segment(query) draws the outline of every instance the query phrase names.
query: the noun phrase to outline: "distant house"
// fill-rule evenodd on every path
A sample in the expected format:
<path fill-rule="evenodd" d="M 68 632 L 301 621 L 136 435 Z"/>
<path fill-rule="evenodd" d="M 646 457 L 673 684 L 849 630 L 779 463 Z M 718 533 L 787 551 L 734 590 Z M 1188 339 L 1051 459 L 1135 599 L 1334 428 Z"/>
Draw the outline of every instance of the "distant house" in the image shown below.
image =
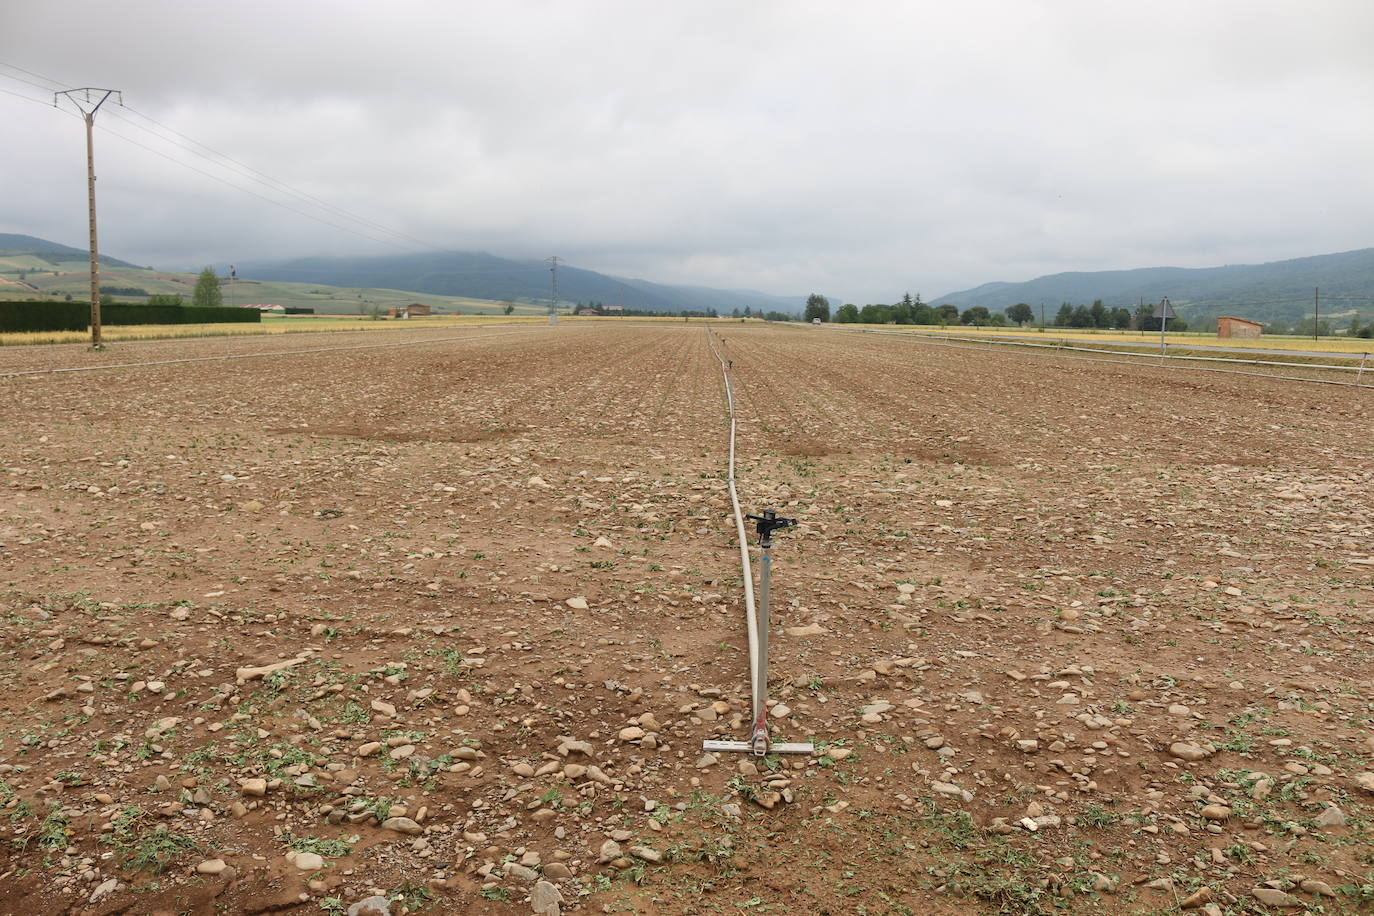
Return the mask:
<path fill-rule="evenodd" d="M 387 312 L 387 317 L 395 319 L 406 319 L 414 317 L 426 316 L 431 315 L 431 306 L 419 303 L 414 303 L 404 307 L 389 308 Z"/>
<path fill-rule="evenodd" d="M 1263 324 L 1259 322 L 1232 316 L 1223 316 L 1218 318 L 1218 338 L 1259 338 L 1262 332 Z"/>
<path fill-rule="evenodd" d="M 606 313 L 618 312 L 624 312 L 624 305 L 607 305 L 603 307 Z"/>
<path fill-rule="evenodd" d="M 239 307 L 246 308 L 256 309 L 262 312 L 282 313 L 286 311 L 285 307 L 279 304 L 247 304 Z"/>

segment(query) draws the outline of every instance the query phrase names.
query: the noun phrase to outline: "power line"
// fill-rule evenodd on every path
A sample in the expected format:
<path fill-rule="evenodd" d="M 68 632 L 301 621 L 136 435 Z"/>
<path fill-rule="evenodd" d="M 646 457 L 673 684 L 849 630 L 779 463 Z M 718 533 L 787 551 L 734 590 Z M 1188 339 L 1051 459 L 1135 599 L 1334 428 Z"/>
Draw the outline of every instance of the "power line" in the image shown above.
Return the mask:
<path fill-rule="evenodd" d="M 33 102 L 47 108 L 52 108 L 52 103 L 46 100 L 40 99 L 7 89 L 0 87 L 0 92 L 17 98 Z M 74 113 L 58 109 L 64 114 L 75 116 Z"/>
<path fill-rule="evenodd" d="M 337 206 L 299 189 L 250 166 L 208 145 L 186 135 L 131 107 L 127 110 L 186 142 L 205 151 L 237 168 L 232 169 L 245 177 L 356 222 L 424 247 L 439 249 L 443 248 Z M 193 148 L 181 147 L 188 152 L 227 168 L 215 159 Z M 167 140 L 155 131 L 127 119 L 121 119 L 138 129 L 143 130 L 165 140 Z"/>
<path fill-rule="evenodd" d="M 0 66 L 17 71 L 44 81 L 52 85 L 41 87 L 48 91 L 54 91 L 53 87 L 58 87 L 58 89 L 66 89 L 71 87 L 61 82 L 10 63 L 4 61 L 0 61 Z"/>
<path fill-rule="evenodd" d="M 404 249 L 402 245 L 388 239 L 371 236 L 347 226 L 332 222 L 324 218 L 261 194 L 182 161 L 138 141 L 102 126 L 102 131 L 110 135 L 199 174 L 268 203 L 342 231 L 376 242 Z"/>
<path fill-rule="evenodd" d="M 197 156 L 229 172 L 263 185 L 275 193 L 289 197 L 333 216 L 359 224 L 367 229 L 403 240 L 411 245 L 438 251 L 447 250 L 446 246 L 436 245 L 334 205 L 249 166 L 134 109 L 128 108 L 130 112 L 199 149 L 174 143 L 177 148 Z M 303 211 L 192 166 L 185 162 L 108 129 L 102 125 L 101 129 L 131 144 L 235 189 L 326 225 L 372 241 L 404 248 L 392 241 L 350 229 L 337 223 Z M 0 66 L 19 71 L 56 86 L 67 88 L 62 82 L 0 60 Z M 130 119 L 116 116 L 120 120 L 165 142 L 172 143 L 168 137 Z M 10 74 L 0 73 L 0 77 L 13 80 L 46 91 L 54 91 L 48 87 Z M 33 101 L 38 100 L 16 93 L 0 90 Z M 202 149 L 220 158 L 221 162 L 201 151 Z"/>

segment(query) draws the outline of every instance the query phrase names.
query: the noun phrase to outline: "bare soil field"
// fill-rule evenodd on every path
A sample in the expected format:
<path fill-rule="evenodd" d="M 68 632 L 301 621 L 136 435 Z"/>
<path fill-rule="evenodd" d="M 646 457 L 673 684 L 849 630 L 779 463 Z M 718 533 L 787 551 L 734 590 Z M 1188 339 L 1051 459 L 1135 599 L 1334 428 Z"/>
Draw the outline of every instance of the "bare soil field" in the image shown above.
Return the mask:
<path fill-rule="evenodd" d="M 300 354 L 300 338 L 147 342 L 92 355 L 77 347 L 0 349 L 0 372 L 276 351 L 279 355 L 0 379 L 0 613 L 0 913 L 219 913 L 1110 914 L 1374 911 L 1374 464 L 1370 450 L 1374 391 L 956 349 L 800 327 L 713 325 L 736 384 L 741 500 L 801 520 L 775 547 L 771 690 L 775 738 L 817 742 L 811 758 L 704 756 L 703 739 L 748 737 L 749 693 L 739 560 L 724 482 L 727 423 L 723 380 L 704 327 L 694 322 L 328 335 L 318 346 L 408 345 Z"/>

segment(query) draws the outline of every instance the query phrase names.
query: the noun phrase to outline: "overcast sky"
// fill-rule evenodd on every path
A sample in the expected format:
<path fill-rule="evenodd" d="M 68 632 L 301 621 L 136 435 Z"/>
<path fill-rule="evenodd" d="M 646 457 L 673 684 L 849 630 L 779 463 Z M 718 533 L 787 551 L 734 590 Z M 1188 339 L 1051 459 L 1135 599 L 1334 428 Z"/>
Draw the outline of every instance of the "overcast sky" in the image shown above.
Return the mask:
<path fill-rule="evenodd" d="M 1166 0 L 1144 3 L 1114 0 L 606 2 L 259 0 L 3 0 L 0 4 L 0 61 L 43 77 L 0 67 L 0 229 L 83 246 L 86 232 L 84 139 L 79 119 L 15 96 L 52 100 L 32 83 L 121 88 L 126 107 L 101 110 L 96 138 L 102 252 L 147 265 L 181 267 L 299 255 L 413 251 L 421 247 L 251 181 L 193 153 L 146 117 L 307 194 L 426 244 L 525 257 L 558 254 L 575 266 L 655 280 L 798 294 L 819 290 L 839 301 L 890 302 L 907 290 L 931 296 L 994 280 L 1021 280 L 1056 271 L 1255 262 L 1374 246 L 1374 52 L 1374 4 L 1366 0 Z M 396 242 L 388 246 L 285 210 L 163 158 L 169 157 L 352 230 Z"/>

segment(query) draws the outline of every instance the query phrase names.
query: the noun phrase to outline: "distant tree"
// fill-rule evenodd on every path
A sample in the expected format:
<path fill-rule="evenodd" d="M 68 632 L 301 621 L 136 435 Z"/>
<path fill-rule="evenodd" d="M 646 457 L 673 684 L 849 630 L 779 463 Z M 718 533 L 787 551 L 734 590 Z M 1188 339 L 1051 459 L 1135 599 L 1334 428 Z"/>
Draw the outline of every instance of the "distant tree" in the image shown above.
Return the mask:
<path fill-rule="evenodd" d="M 908 308 L 914 310 L 917 301 L 913 299 L 909 291 L 903 294 L 903 296 L 899 304 Z"/>
<path fill-rule="evenodd" d="M 1032 321 L 1034 317 L 1034 313 L 1030 305 L 1025 303 L 1018 303 L 1005 309 L 1007 317 L 1013 322 L 1017 324 L 1023 325 Z"/>
<path fill-rule="evenodd" d="M 842 323 L 857 323 L 859 320 L 859 311 L 856 305 L 852 303 L 848 303 L 839 307 L 835 317 L 837 322 Z"/>
<path fill-rule="evenodd" d="M 1059 327 L 1070 327 L 1073 314 L 1073 307 L 1067 302 L 1063 302 L 1060 307 L 1053 322 L 1054 326 Z"/>
<path fill-rule="evenodd" d="M 830 306 L 826 297 L 812 293 L 807 299 L 803 317 L 805 321 L 809 322 L 818 317 L 824 322 L 828 322 L 830 318 Z"/>
<path fill-rule="evenodd" d="M 743 311 L 743 315 L 747 318 L 752 317 L 752 310 L 751 306 L 746 306 Z"/>
<path fill-rule="evenodd" d="M 940 322 L 938 311 L 925 304 L 921 303 L 918 296 L 916 302 L 913 319 L 914 323 L 918 325 L 935 325 Z"/>
<path fill-rule="evenodd" d="M 504 300 L 502 307 L 502 311 L 504 315 L 511 315 L 515 309 L 515 305 L 513 301 L 509 300 Z"/>
<path fill-rule="evenodd" d="M 867 304 L 859 311 L 859 322 L 870 324 L 886 324 L 893 320 L 891 307 L 883 304 Z"/>
<path fill-rule="evenodd" d="M 1132 316 L 1130 310 L 1123 307 L 1117 307 L 1111 310 L 1112 327 L 1119 329 L 1128 329 L 1131 324 Z"/>
<path fill-rule="evenodd" d="M 956 321 L 959 316 L 959 312 L 956 306 L 947 303 L 939 306 L 936 310 L 938 322 L 945 323 Z"/>
<path fill-rule="evenodd" d="M 223 305 L 222 296 L 219 284 L 219 279 L 213 270 L 207 266 L 202 270 L 197 279 L 192 298 L 192 305 L 196 307 L 218 307 Z"/>
<path fill-rule="evenodd" d="M 1009 324 L 1006 316 L 1001 312 L 992 312 L 989 317 L 987 324 L 993 327 L 1005 327 Z"/>
<path fill-rule="evenodd" d="M 1186 332 L 1189 328 L 1189 323 L 1185 320 L 1181 318 L 1173 318 L 1168 319 L 1167 330 L 1171 332 Z"/>
<path fill-rule="evenodd" d="M 73 298 L 72 294 L 69 293 L 65 295 L 65 301 L 70 302 L 74 299 Z"/>
<path fill-rule="evenodd" d="M 1096 299 L 1089 309 L 1089 314 L 1092 322 L 1090 326 L 1097 328 L 1106 328 L 1110 327 L 1110 317 L 1101 299 Z"/>
<path fill-rule="evenodd" d="M 154 294 L 149 297 L 147 304 L 150 306 L 161 306 L 180 307 L 185 305 L 183 298 L 178 294 Z"/>
<path fill-rule="evenodd" d="M 1135 329 L 1145 331 L 1158 331 L 1160 326 L 1158 320 L 1153 317 L 1154 305 L 1141 303 L 1138 307 L 1135 314 Z"/>
<path fill-rule="evenodd" d="M 1079 329 L 1093 327 L 1093 319 L 1090 311 L 1088 307 L 1083 305 L 1079 305 L 1072 310 L 1069 322 L 1070 327 Z"/>
<path fill-rule="evenodd" d="M 975 306 L 964 311 L 960 317 L 961 323 L 966 325 L 981 326 L 988 324 L 990 320 L 990 312 L 986 307 L 980 306 Z"/>

